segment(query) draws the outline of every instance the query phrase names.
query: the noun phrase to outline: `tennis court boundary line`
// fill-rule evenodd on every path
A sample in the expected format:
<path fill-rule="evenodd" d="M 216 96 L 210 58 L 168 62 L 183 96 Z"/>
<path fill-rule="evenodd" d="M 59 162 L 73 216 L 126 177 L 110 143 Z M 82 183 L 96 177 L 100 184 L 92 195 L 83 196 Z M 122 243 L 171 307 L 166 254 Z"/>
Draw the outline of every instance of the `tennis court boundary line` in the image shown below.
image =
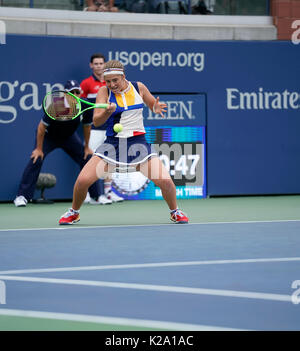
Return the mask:
<path fill-rule="evenodd" d="M 245 329 L 228 328 L 204 325 L 171 322 L 139 319 L 116 317 L 99 316 L 65 313 L 51 312 L 47 312 L 27 310 L 5 309 L 0 308 L 0 315 L 7 316 L 49 319 L 80 322 L 117 325 L 136 327 L 154 328 L 170 330 L 187 331 L 240 331 Z"/>
<path fill-rule="evenodd" d="M 289 262 L 300 261 L 300 257 L 285 257 L 281 258 L 262 258 L 240 259 L 216 260 L 190 261 L 163 262 L 143 263 L 129 264 L 109 265 L 89 266 L 65 267 L 32 269 L 12 270 L 0 271 L 0 274 L 16 274 L 39 273 L 66 272 L 77 271 L 105 270 L 122 269 L 150 268 L 174 267 L 191 266 L 203 265 L 222 264 L 250 263 L 258 263 L 281 262 Z"/>
<path fill-rule="evenodd" d="M 151 291 L 157 292 L 176 293 L 182 294 L 201 295 L 236 298 L 242 298 L 260 300 L 265 300 L 283 302 L 288 302 L 292 303 L 292 299 L 291 295 L 287 295 L 270 293 L 246 291 L 241 291 L 220 289 L 200 288 L 196 288 L 179 286 L 157 285 L 151 284 L 129 283 L 118 282 L 100 281 L 81 280 L 69 279 L 46 278 L 38 277 L 10 276 L 6 275 L 0 275 L 0 280 L 8 281 L 40 283 L 66 285 L 83 286 L 88 286 L 106 288 L 128 289 L 132 290 Z"/>
<path fill-rule="evenodd" d="M 53 227 L 29 228 L 16 228 L 0 229 L 0 232 L 21 231 L 28 231 L 51 230 L 58 230 L 65 231 L 75 229 L 95 229 L 118 228 L 147 227 L 173 226 L 177 226 L 181 224 L 169 223 L 163 223 L 161 224 L 137 224 L 121 225 L 123 224 L 117 225 L 109 225 L 87 226 L 81 226 L 77 224 L 73 225 L 69 225 Z M 262 220 L 254 221 L 256 220 L 250 221 L 233 221 L 207 222 L 189 223 L 188 226 L 199 225 L 212 225 L 241 224 L 254 224 L 267 223 L 265 224 L 274 223 L 283 223 L 296 222 L 300 222 L 300 219 L 289 219 L 285 220 Z"/>

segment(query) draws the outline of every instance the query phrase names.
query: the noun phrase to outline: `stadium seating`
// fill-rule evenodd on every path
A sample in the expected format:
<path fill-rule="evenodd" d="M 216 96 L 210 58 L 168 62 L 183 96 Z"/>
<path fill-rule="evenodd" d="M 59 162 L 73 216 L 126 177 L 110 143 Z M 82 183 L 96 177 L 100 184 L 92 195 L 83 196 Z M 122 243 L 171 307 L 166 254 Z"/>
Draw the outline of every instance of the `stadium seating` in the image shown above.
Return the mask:
<path fill-rule="evenodd" d="M 215 0 L 205 0 L 205 4 L 209 11 L 215 15 L 221 15 L 266 16 L 270 15 L 270 0 L 233 0 L 229 1 Z M 30 7 L 44 9 L 71 10 L 83 10 L 84 6 L 85 0 L 0 0 L 0 6 L 11 7 Z M 188 13 L 201 14 L 205 13 L 197 13 L 197 11 L 189 11 L 189 5 L 195 5 L 198 0 L 152 0 L 154 1 L 144 0 L 147 5 L 145 8 L 145 12 L 175 14 L 186 14 Z M 115 5 L 122 10 L 127 6 L 123 5 L 126 1 L 130 2 L 134 2 L 134 0 L 115 0 Z M 150 3 L 154 3 L 158 6 L 155 11 L 154 11 Z M 137 7 L 142 9 L 142 6 Z"/>
<path fill-rule="evenodd" d="M 32 1 L 34 9 L 35 8 L 48 9 L 69 10 L 81 10 L 83 7 L 84 0 L 34 0 Z M 2 0 L 2 6 L 17 7 L 30 7 L 30 1 L 28 0 Z"/>

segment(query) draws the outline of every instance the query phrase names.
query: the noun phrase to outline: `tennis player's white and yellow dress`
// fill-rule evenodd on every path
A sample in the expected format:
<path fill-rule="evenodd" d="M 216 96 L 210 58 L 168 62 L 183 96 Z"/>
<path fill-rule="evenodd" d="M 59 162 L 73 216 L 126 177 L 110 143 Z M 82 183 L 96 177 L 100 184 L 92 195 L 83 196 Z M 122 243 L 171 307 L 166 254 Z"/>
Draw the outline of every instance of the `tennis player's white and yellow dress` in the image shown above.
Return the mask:
<path fill-rule="evenodd" d="M 119 94 L 115 94 L 109 90 L 109 102 L 117 104 L 116 111 L 108 118 L 108 125 L 105 142 L 96 149 L 95 154 L 109 163 L 124 166 L 130 165 L 134 166 L 144 162 L 153 156 L 158 156 L 153 146 L 147 143 L 145 136 L 146 133 L 143 122 L 143 109 L 144 105 L 142 97 L 140 96 L 138 86 L 136 82 L 128 82 L 129 84 L 126 90 L 125 90 Z M 117 123 L 121 123 L 123 127 L 122 131 L 117 133 L 113 130 L 113 126 Z"/>

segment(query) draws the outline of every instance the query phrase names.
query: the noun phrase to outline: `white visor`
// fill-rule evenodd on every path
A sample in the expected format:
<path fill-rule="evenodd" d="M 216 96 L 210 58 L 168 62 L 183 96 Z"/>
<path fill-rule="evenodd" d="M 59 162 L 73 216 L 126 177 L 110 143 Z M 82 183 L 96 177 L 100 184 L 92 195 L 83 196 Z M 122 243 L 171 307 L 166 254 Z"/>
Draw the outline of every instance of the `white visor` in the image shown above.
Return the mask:
<path fill-rule="evenodd" d="M 104 76 L 113 74 L 124 75 L 124 71 L 123 69 L 115 68 L 107 68 L 109 69 L 105 69 L 103 74 Z"/>

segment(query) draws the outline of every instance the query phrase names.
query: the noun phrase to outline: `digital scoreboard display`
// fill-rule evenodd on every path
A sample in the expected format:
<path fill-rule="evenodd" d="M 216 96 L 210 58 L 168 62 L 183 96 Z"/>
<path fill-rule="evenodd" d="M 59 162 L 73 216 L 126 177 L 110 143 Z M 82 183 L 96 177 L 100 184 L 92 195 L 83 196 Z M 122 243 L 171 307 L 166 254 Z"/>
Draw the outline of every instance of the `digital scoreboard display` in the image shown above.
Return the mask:
<path fill-rule="evenodd" d="M 144 128 L 146 129 L 146 138 L 149 143 L 153 144 L 160 158 L 176 185 L 177 199 L 202 198 L 206 197 L 206 186 L 205 153 L 206 143 L 204 126 L 149 126 Z M 113 186 L 125 199 L 162 199 L 161 189 L 157 187 L 147 178 L 139 172 L 130 172 L 128 173 L 116 173 L 113 177 Z"/>

